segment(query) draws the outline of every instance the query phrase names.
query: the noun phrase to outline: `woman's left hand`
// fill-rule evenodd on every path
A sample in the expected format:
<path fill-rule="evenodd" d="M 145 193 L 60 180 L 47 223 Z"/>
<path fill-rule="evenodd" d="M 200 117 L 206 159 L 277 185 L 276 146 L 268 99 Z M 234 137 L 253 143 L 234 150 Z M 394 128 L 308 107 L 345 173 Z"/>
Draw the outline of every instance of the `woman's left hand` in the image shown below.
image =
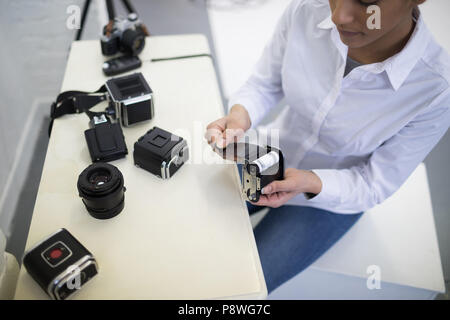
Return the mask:
<path fill-rule="evenodd" d="M 286 202 L 300 193 L 309 192 L 319 194 L 322 188 L 322 183 L 319 177 L 312 171 L 289 168 L 285 170 L 285 175 L 284 180 L 277 180 L 264 187 L 259 201 L 251 204 L 259 206 L 266 206 L 276 208 L 285 204 Z"/>

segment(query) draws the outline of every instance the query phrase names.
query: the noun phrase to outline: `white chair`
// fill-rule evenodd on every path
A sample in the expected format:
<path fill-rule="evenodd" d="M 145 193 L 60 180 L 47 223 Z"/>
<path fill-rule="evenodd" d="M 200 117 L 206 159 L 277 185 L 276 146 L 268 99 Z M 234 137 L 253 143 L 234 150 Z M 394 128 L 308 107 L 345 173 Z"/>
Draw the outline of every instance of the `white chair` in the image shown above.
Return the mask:
<path fill-rule="evenodd" d="M 19 265 L 17 261 L 14 256 L 10 254 L 5 252 L 6 239 L 1 230 L 0 231 L 0 300 L 13 299 L 17 282 L 19 271 Z"/>
<path fill-rule="evenodd" d="M 365 212 L 359 221 L 331 248 L 311 266 L 272 292 L 267 299 L 434 299 L 437 294 L 445 292 L 445 286 L 433 215 L 425 165 L 422 162 L 397 192 L 381 204 Z M 375 276 L 379 276 L 380 285 L 378 290 L 375 285 Z M 260 217 L 252 218 L 254 225 Z"/>

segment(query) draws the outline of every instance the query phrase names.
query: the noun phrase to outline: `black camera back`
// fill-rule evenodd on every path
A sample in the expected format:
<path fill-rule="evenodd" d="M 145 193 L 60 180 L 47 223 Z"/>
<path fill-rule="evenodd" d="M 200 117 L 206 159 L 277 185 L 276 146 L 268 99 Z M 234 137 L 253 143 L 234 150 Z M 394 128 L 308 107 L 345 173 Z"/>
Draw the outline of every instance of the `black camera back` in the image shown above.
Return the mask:
<path fill-rule="evenodd" d="M 128 153 L 121 126 L 117 123 L 110 123 L 104 114 L 100 116 L 94 116 L 90 124 L 91 128 L 84 132 L 90 155 L 93 162 L 101 161 L 106 162 L 116 160 L 125 157 Z"/>

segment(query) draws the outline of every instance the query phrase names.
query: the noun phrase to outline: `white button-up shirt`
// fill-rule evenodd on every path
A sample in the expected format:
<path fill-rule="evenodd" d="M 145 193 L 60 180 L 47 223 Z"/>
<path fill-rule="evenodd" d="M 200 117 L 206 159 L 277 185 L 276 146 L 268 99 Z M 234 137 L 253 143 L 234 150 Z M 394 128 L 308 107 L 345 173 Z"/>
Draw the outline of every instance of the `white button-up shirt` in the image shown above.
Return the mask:
<path fill-rule="evenodd" d="M 248 111 L 254 129 L 264 117 L 283 97 L 288 105 L 266 129 L 279 129 L 280 146 L 285 156 L 286 167 L 311 170 L 319 176 L 322 182 L 322 191 L 309 201 L 302 192 L 286 204 L 312 206 L 338 213 L 355 213 L 364 211 L 382 202 L 396 191 L 439 141 L 450 126 L 450 57 L 433 39 L 421 17 L 417 21 L 415 29 L 409 41 L 402 51 L 383 62 L 359 66 L 343 78 L 348 48 L 340 39 L 338 31 L 332 21 L 328 1 L 312 0 L 294 0 L 283 14 L 272 38 L 267 45 L 250 78 L 229 100 L 229 109 L 235 104 L 242 104 Z"/>

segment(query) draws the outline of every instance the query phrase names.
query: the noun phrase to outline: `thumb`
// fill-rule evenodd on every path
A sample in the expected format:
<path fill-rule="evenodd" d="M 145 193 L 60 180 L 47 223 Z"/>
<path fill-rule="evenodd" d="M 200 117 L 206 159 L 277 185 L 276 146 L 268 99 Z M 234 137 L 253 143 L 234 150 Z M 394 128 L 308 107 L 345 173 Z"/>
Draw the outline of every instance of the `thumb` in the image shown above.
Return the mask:
<path fill-rule="evenodd" d="M 227 124 L 227 128 L 225 131 L 223 135 L 223 140 L 224 138 L 225 145 L 235 142 L 242 136 L 243 136 L 245 132 L 244 131 L 242 128 L 233 126 L 231 123 L 229 126 Z"/>
<path fill-rule="evenodd" d="M 206 129 L 205 137 L 207 141 L 209 144 L 213 143 L 217 143 L 218 141 L 222 142 L 223 138 L 223 134 L 225 130 L 227 121 L 226 118 L 221 118 L 209 124 Z"/>

